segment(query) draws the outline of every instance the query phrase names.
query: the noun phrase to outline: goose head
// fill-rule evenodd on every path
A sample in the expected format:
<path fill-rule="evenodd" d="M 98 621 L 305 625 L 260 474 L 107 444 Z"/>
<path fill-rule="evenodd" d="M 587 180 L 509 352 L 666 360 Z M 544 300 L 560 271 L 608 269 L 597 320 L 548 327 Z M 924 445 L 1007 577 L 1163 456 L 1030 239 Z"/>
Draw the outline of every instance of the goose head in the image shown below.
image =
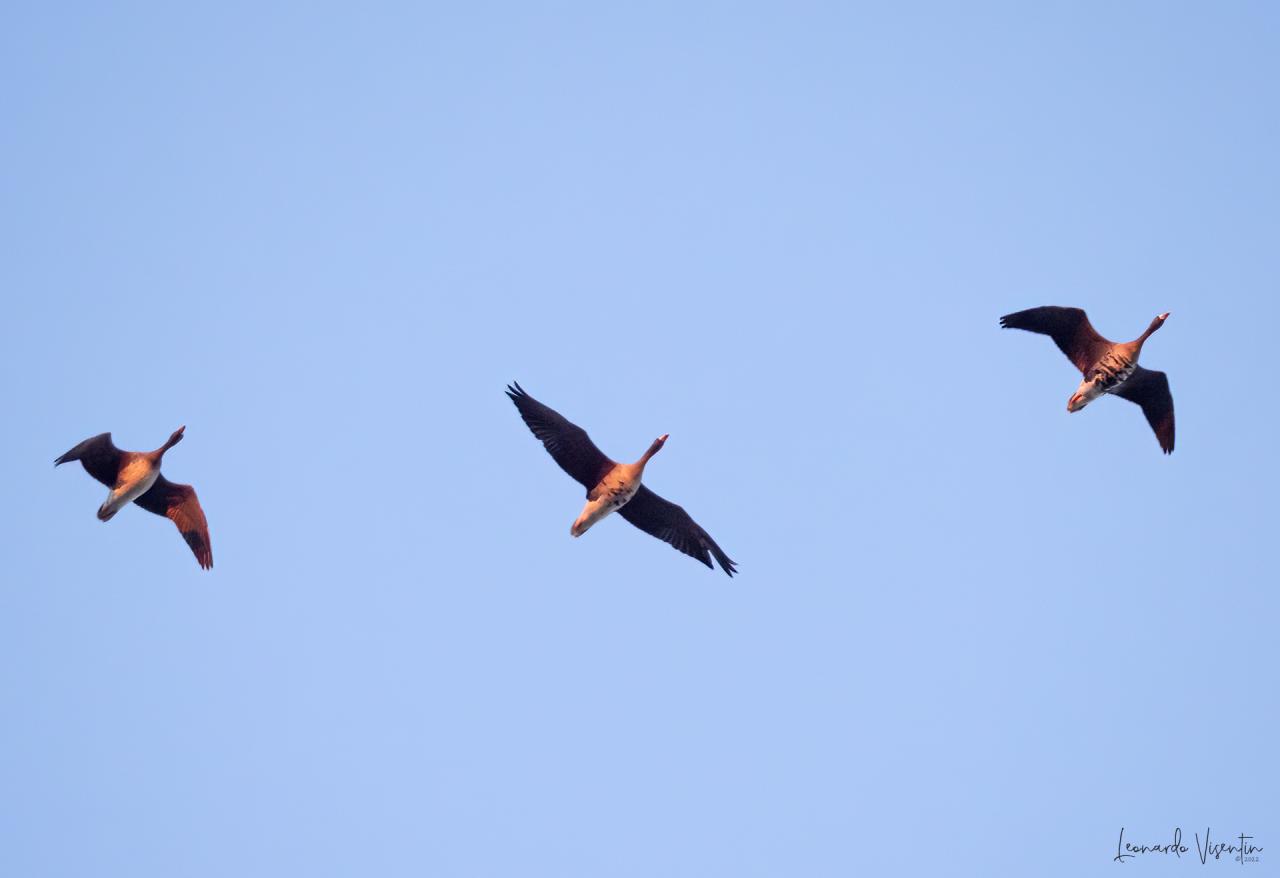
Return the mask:
<path fill-rule="evenodd" d="M 650 447 L 641 458 L 641 462 L 645 463 L 655 455 L 663 446 L 669 437 L 669 434 L 664 434 L 654 440 Z"/>
<path fill-rule="evenodd" d="M 159 452 L 163 453 L 175 445 L 183 439 L 185 428 L 185 424 L 173 432 L 169 438 L 161 448 Z"/>
<path fill-rule="evenodd" d="M 1152 334 L 1162 327 L 1164 323 L 1170 315 L 1169 311 L 1156 316 L 1145 332 L 1144 332 L 1138 341 L 1144 341 Z"/>

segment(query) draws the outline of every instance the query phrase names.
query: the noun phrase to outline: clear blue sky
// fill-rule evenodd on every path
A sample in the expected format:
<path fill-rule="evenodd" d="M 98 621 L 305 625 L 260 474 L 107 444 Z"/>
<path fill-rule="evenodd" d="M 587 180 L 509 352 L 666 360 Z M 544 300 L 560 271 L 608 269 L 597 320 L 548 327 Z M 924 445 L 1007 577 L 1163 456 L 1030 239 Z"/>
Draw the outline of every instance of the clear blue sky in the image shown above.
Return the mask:
<path fill-rule="evenodd" d="M 844 876 L 854 874 L 1162 874 L 1190 863 L 1111 863 L 1119 831 L 1154 844 L 1182 832 L 1251 833 L 1279 859 L 1274 308 L 1280 267 L 1280 15 L 1272 4 L 466 4 L 342 5 L 33 4 L 9 9 L 0 28 L 0 271 L 5 503 L 0 623 L 0 873 L 9 876 Z M 614 518 L 571 540 L 583 495 L 533 440 L 502 392 L 511 379 L 585 426 L 606 452 L 628 460 L 669 431 L 645 482 L 687 507 L 742 567 L 731 582 Z M 1173 316 L 1143 351 L 1144 364 L 1168 371 L 1177 405 L 1178 451 L 1164 458 L 1135 406 L 1111 398 L 1067 415 L 1077 375 L 1048 339 L 998 329 L 1000 314 L 1041 304 L 1081 305 L 1112 338 L 1132 338 L 1161 310 Z M 125 448 L 154 448 L 180 423 L 189 428 L 164 470 L 196 486 L 211 524 L 215 569 L 203 574 L 169 523 L 132 508 L 104 526 L 93 515 L 106 490 L 54 456 L 105 429 Z"/>

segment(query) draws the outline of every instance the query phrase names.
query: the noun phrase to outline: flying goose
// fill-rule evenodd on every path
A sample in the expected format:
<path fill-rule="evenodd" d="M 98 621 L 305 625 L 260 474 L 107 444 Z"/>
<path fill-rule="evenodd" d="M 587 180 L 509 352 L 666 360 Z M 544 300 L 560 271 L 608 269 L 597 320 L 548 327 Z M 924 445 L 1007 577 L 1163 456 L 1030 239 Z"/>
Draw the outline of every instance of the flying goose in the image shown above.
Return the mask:
<path fill-rule="evenodd" d="M 1092 326 L 1083 309 L 1052 306 L 1043 306 L 1006 315 L 1000 318 L 1001 326 L 1049 335 L 1085 377 L 1068 401 L 1067 412 L 1077 412 L 1102 394 L 1111 393 L 1140 405 L 1164 452 L 1169 455 L 1174 449 L 1175 427 L 1173 403 L 1166 374 L 1160 371 L 1147 370 L 1138 365 L 1139 354 L 1145 341 L 1163 325 L 1170 313 L 1159 314 L 1138 338 L 1131 342 L 1115 343 L 1101 336 Z"/>
<path fill-rule="evenodd" d="M 168 518 L 173 521 L 203 569 L 212 568 L 212 557 L 207 522 L 194 490 L 190 485 L 171 483 L 160 472 L 161 461 L 166 451 L 181 441 L 185 430 L 184 426 L 176 430 L 160 448 L 150 452 L 122 451 L 113 445 L 109 431 L 85 440 L 55 460 L 55 466 L 78 460 L 91 476 L 112 489 L 96 514 L 100 520 L 106 522 L 131 501 L 148 511 Z"/>
<path fill-rule="evenodd" d="M 618 463 L 605 456 L 582 429 L 530 396 L 516 383 L 508 386 L 506 393 L 515 405 L 525 423 L 562 469 L 587 489 L 587 503 L 571 527 L 571 536 L 579 537 L 598 521 L 616 510 L 627 521 L 713 569 L 712 555 L 730 578 L 736 571 L 736 566 L 705 531 L 681 507 L 662 498 L 640 483 L 646 464 L 666 444 L 668 433 L 658 437 L 636 463 Z"/>

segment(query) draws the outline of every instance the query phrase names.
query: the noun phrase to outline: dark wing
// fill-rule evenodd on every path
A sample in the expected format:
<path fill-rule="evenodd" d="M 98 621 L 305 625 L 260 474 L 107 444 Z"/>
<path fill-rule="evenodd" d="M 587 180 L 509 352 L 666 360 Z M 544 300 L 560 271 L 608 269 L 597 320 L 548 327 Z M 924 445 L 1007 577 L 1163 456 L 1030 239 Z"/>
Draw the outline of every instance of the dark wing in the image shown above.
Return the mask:
<path fill-rule="evenodd" d="M 111 488 L 116 485 L 122 451 L 114 446 L 111 440 L 111 432 L 106 432 L 85 440 L 67 452 L 55 459 L 55 466 L 68 462 L 79 460 L 86 471 L 95 479 Z"/>
<path fill-rule="evenodd" d="M 619 515 L 645 532 L 672 545 L 676 549 L 700 561 L 710 568 L 714 569 L 711 559 L 712 554 L 728 576 L 732 577 L 736 570 L 736 565 L 706 532 L 688 514 L 683 508 L 660 497 L 642 485 L 632 499 L 618 510 Z"/>
<path fill-rule="evenodd" d="M 212 567 L 212 554 L 207 522 L 194 490 L 190 485 L 172 483 L 161 474 L 149 490 L 134 500 L 135 504 L 150 512 L 167 517 L 174 522 L 182 536 L 190 547 L 201 567 L 207 569 Z"/>
<path fill-rule="evenodd" d="M 1169 454 L 1174 450 L 1175 428 L 1174 408 L 1166 372 L 1148 370 L 1138 366 L 1129 378 L 1121 384 L 1114 394 L 1140 405 L 1147 420 L 1156 435 L 1164 453 Z"/>
<path fill-rule="evenodd" d="M 1014 328 L 1049 335 L 1068 358 L 1084 375 L 1114 344 L 1096 332 L 1082 309 L 1053 306 L 1043 306 L 1006 315 L 1000 318 L 1002 328 Z"/>
<path fill-rule="evenodd" d="M 505 391 L 517 408 L 525 423 L 562 469 L 590 491 L 617 464 L 599 450 L 584 430 L 569 421 L 552 409 L 534 399 L 516 383 Z"/>

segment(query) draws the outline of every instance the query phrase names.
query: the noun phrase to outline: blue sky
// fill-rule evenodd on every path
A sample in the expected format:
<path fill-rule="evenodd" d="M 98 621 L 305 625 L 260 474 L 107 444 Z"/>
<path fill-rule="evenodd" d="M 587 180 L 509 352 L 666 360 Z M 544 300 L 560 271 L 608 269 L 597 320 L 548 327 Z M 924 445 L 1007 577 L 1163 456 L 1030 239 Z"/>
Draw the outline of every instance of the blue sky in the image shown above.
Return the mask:
<path fill-rule="evenodd" d="M 673 4 L 261 5 L 13 7 L 0 30 L 0 286 L 6 504 L 0 620 L 0 874 L 28 876 L 1101 874 L 1190 868 L 1155 856 L 1113 864 L 1117 834 L 1154 844 L 1210 827 L 1216 841 L 1246 832 L 1279 857 L 1277 782 L 1272 319 L 1278 266 L 1280 14 L 1266 4 Z M 611 456 L 633 460 L 657 434 L 672 434 L 645 483 L 686 507 L 741 566 L 731 582 L 616 519 L 569 538 L 583 495 L 533 440 L 501 390 L 511 380 L 581 424 Z M 1078 376 L 1048 339 L 998 329 L 1000 314 L 1041 304 L 1081 305 L 1107 336 L 1133 338 L 1161 311 L 1173 313 L 1142 359 L 1171 375 L 1179 447 L 1166 459 L 1135 406 L 1110 398 L 1066 414 Z M 137 509 L 97 522 L 103 487 L 53 457 L 105 429 L 125 448 L 154 448 L 180 423 L 189 429 L 164 471 L 196 486 L 210 522 L 216 568 L 203 574 L 170 524 Z"/>

